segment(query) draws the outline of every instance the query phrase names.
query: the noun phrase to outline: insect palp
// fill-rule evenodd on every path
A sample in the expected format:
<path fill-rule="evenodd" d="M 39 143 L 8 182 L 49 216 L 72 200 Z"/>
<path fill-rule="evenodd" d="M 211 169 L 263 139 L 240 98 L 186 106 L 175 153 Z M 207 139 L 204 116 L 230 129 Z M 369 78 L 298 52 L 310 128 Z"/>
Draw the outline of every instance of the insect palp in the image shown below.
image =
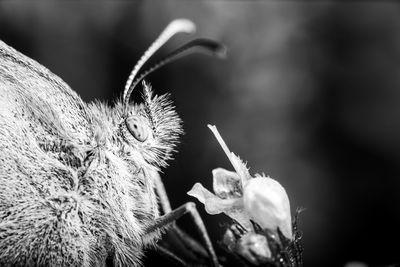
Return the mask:
<path fill-rule="evenodd" d="M 152 55 L 161 47 L 172 37 L 178 33 L 191 33 L 195 32 L 196 27 L 192 21 L 185 19 L 176 19 L 169 24 L 159 36 L 151 45 L 145 52 L 139 60 L 130 74 L 124 89 L 123 98 L 125 105 L 127 105 L 129 101 L 130 95 L 133 89 L 131 85 L 135 78 L 141 68 Z"/>

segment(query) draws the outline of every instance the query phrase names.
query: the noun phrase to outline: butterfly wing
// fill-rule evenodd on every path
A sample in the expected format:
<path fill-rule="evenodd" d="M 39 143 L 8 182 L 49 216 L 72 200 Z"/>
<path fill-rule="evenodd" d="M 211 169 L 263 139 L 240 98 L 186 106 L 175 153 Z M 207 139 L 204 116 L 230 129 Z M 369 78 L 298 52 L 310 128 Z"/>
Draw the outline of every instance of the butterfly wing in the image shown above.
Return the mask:
<path fill-rule="evenodd" d="M 16 114 L 25 108 L 31 108 L 27 105 L 41 106 L 45 110 L 52 113 L 49 117 L 50 120 L 58 120 L 72 140 L 81 140 L 90 135 L 90 122 L 87 105 L 64 81 L 51 72 L 46 68 L 35 61 L 25 56 L 0 40 L 0 72 L 2 85 L 0 89 L 1 94 L 13 98 L 14 102 L 4 108 L 11 110 Z"/>
<path fill-rule="evenodd" d="M 106 260 L 97 255 L 106 255 L 97 245 L 98 241 L 79 214 L 86 209 L 87 215 L 94 211 L 87 208 L 91 205 L 73 190 L 78 186 L 78 167 L 79 163 L 73 150 L 88 142 L 91 132 L 87 104 L 59 78 L 44 67 L 11 48 L 0 40 L 0 266 L 101 266 Z"/>

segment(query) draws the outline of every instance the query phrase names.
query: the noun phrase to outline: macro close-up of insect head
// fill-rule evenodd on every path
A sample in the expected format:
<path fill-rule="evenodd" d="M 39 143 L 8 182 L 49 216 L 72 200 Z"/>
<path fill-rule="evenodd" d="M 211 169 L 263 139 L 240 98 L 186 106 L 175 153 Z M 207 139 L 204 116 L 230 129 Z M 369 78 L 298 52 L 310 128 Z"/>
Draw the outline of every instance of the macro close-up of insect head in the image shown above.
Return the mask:
<path fill-rule="evenodd" d="M 399 244 L 400 206 L 397 201 L 400 188 L 400 89 L 400 5 L 394 2 L 359 1 L 346 3 L 337 1 L 311 2 L 289 1 L 144 1 L 0 1 L 0 266 L 212 266 L 269 267 L 336 266 L 351 267 L 400 266 Z"/>

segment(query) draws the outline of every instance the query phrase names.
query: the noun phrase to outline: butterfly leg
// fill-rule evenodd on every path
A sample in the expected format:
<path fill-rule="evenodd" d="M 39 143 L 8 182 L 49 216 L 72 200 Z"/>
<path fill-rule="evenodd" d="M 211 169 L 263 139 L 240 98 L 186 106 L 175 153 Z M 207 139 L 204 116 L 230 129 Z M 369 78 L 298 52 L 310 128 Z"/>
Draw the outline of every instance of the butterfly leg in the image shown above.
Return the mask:
<path fill-rule="evenodd" d="M 198 242 L 185 232 L 177 226 L 174 221 L 172 229 L 177 236 L 181 242 L 185 243 L 185 246 L 189 249 L 193 250 L 193 252 L 204 258 L 208 256 L 207 252 Z M 163 214 L 166 214 L 172 211 L 169 199 L 159 173 L 156 173 L 154 177 L 155 187 L 156 185 L 156 191 L 159 198 Z"/>
<path fill-rule="evenodd" d="M 169 260 L 175 264 L 173 265 L 182 266 L 188 266 L 188 265 L 184 260 L 177 256 L 172 252 L 168 250 L 168 249 L 163 246 L 159 245 L 157 245 L 156 248 L 157 252 L 159 253 Z"/>
<path fill-rule="evenodd" d="M 159 173 L 157 172 L 156 174 L 155 172 L 153 177 L 156 189 L 157 194 L 159 197 L 160 202 L 162 210 L 164 214 L 168 213 L 172 211 L 169 199 L 165 189 L 165 187 L 161 179 L 161 177 Z"/>
<path fill-rule="evenodd" d="M 146 232 L 150 233 L 158 229 L 163 228 L 172 223 L 186 214 L 190 214 L 198 230 L 205 245 L 208 254 L 212 263 L 212 266 L 219 266 L 216 254 L 203 222 L 198 212 L 194 203 L 193 202 L 189 202 L 160 217 L 151 225 L 147 227 Z"/>

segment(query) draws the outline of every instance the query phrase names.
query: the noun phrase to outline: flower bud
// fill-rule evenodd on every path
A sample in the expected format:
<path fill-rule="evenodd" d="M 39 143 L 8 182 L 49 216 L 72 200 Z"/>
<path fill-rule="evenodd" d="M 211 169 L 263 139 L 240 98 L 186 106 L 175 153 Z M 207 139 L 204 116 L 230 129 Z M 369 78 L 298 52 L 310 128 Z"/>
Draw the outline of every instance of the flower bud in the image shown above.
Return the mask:
<path fill-rule="evenodd" d="M 236 245 L 237 239 L 232 230 L 228 228 L 225 232 L 222 239 L 222 243 L 226 246 L 229 251 L 233 251 Z"/>
<path fill-rule="evenodd" d="M 271 256 L 271 252 L 268 245 L 267 238 L 262 235 L 254 233 L 248 233 L 238 240 L 236 249 L 237 253 L 241 255 L 248 260 L 253 264 L 257 266 L 262 264 L 266 262 Z"/>
<path fill-rule="evenodd" d="M 267 177 L 256 177 L 249 180 L 245 185 L 243 193 L 244 201 L 244 207 L 249 216 L 264 229 L 277 230 L 278 227 L 282 231 L 283 235 L 289 239 L 292 239 L 292 231 L 290 207 L 288 196 L 284 188 L 274 179 Z"/>

